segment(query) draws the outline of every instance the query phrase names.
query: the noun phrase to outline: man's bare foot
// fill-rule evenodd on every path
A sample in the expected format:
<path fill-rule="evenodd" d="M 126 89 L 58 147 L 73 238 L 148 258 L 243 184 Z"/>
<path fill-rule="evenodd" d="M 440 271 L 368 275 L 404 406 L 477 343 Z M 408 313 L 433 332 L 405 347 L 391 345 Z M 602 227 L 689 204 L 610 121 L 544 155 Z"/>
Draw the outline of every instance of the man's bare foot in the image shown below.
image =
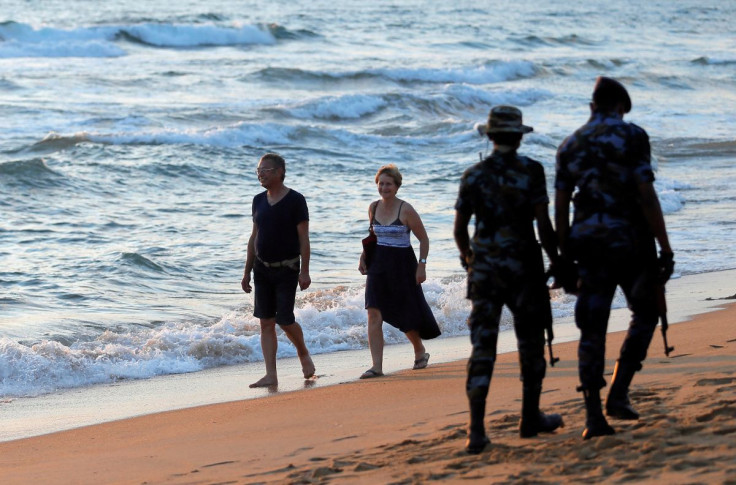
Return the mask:
<path fill-rule="evenodd" d="M 267 375 L 262 378 L 256 382 L 249 385 L 249 388 L 254 388 L 267 387 L 276 386 L 278 383 L 278 379 Z"/>
<path fill-rule="evenodd" d="M 315 367 L 310 355 L 307 355 L 299 358 L 302 365 L 303 374 L 305 379 L 309 379 L 315 375 Z"/>

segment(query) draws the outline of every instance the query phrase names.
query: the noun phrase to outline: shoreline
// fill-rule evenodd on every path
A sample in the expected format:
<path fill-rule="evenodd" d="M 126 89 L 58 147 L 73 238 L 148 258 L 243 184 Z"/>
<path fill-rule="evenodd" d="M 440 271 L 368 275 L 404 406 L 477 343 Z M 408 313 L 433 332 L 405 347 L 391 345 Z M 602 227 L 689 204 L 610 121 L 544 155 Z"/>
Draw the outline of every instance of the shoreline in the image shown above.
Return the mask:
<path fill-rule="evenodd" d="M 11 398 L 0 401 L 0 443 L 124 419 L 200 406 L 270 397 L 276 394 L 268 389 L 248 389 L 248 384 L 260 378 L 263 371 L 263 362 L 208 369 L 194 373 L 169 375 L 143 380 L 128 381 L 67 390 L 37 397 Z M 736 291 L 731 283 L 736 280 L 736 269 L 680 277 L 668 283 L 668 313 L 670 326 L 688 321 L 695 315 L 718 310 L 731 301 L 726 299 Z M 370 356 L 368 349 L 314 355 L 318 379 L 303 381 L 298 358 L 279 359 L 278 366 L 280 381 L 277 395 L 353 382 L 369 366 Z M 431 355 L 430 366 L 466 360 L 469 350 L 468 336 L 430 340 L 426 344 Z M 385 347 L 385 372 L 389 375 L 409 369 L 414 357 L 407 343 Z M 555 318 L 555 348 L 565 342 L 577 341 L 579 334 L 571 317 Z M 609 333 L 626 330 L 630 313 L 625 307 L 611 311 Z M 517 351 L 513 330 L 501 331 L 498 349 L 499 354 Z M 655 337 L 650 350 L 650 356 L 661 352 Z"/>
<path fill-rule="evenodd" d="M 315 388 L 308 392 L 285 392 L 258 399 L 244 400 L 145 415 L 41 436 L 0 443 L 0 474 L 6 484 L 51 483 L 189 483 L 423 483 L 437 480 L 470 483 L 575 483 L 732 483 L 736 478 L 736 398 L 736 301 L 670 328 L 670 342 L 677 350 L 669 357 L 663 356 L 659 331 L 654 337 L 647 360 L 631 386 L 632 404 L 643 414 L 639 421 L 610 420 L 618 434 L 583 442 L 580 435 L 584 422 L 583 400 L 577 390 L 576 342 L 558 344 L 555 350 L 561 361 L 547 372 L 541 402 L 542 410 L 562 413 L 566 426 L 557 432 L 530 439 L 519 439 L 517 427 L 521 400 L 518 363 L 516 353 L 499 354 L 486 410 L 486 425 L 492 445 L 479 455 L 468 455 L 463 451 L 468 406 L 464 391 L 465 362 L 459 361 L 435 365 L 421 371 L 400 371 L 384 378 Z M 608 334 L 606 380 L 610 376 L 624 333 Z"/>

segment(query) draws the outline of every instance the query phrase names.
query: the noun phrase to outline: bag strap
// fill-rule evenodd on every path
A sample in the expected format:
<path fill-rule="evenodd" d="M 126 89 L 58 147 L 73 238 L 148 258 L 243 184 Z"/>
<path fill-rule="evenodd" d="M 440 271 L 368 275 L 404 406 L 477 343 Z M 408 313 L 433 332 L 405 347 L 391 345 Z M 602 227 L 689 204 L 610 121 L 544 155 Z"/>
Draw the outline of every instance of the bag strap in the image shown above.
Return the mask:
<path fill-rule="evenodd" d="M 373 226 L 375 215 L 375 211 L 380 200 L 375 200 L 371 205 L 369 209 L 370 217 L 370 222 L 369 231 L 373 231 Z"/>

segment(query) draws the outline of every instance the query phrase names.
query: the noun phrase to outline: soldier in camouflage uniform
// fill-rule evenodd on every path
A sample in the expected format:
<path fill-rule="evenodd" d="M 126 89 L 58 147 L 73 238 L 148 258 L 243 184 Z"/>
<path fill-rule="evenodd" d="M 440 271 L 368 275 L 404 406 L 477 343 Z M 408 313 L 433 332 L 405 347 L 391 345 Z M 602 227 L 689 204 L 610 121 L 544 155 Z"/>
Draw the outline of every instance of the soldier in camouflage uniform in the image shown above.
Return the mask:
<path fill-rule="evenodd" d="M 586 407 L 586 422 L 583 439 L 614 433 L 601 411 L 600 389 L 606 385 L 603 375 L 605 364 L 605 341 L 611 304 L 617 284 L 621 286 L 633 316 L 615 368 L 606 404 L 606 415 L 622 419 L 638 419 L 638 414 L 632 407 L 628 397 L 628 389 L 635 372 L 640 370 L 658 320 L 657 291 L 673 273 L 674 263 L 659 202 L 653 187 L 654 176 L 650 163 L 650 147 L 647 133 L 636 125 L 623 121 L 623 115 L 631 110 L 631 100 L 624 86 L 611 78 L 599 77 L 596 83 L 591 104 L 591 118 L 560 145 L 557 154 L 555 216 L 562 260 L 577 262 L 580 278 L 575 312 L 576 324 L 581 332 L 578 351 L 580 380 Z M 572 227 L 569 222 L 569 207 L 571 199 L 575 207 Z M 655 240 L 660 244 L 661 256 L 657 259 Z"/>
<path fill-rule="evenodd" d="M 490 110 L 488 123 L 480 129 L 494 142 L 494 150 L 489 157 L 465 171 L 462 177 L 457 201 L 454 234 L 463 265 L 468 271 L 468 298 L 472 300 L 472 310 L 468 320 L 471 333 L 472 352 L 468 363 L 466 389 L 470 407 L 470 420 L 466 450 L 470 453 L 480 453 L 489 442 L 485 432 L 484 421 L 486 401 L 495 362 L 500 319 L 504 304 L 512 311 L 518 344 L 523 390 L 523 399 L 520 429 L 521 437 L 534 437 L 540 432 L 551 432 L 563 424 L 560 414 L 544 414 L 539 409 L 540 395 L 546 368 L 544 353 L 544 330 L 552 318 L 541 250 L 534 231 L 535 218 L 544 248 L 552 262 L 557 259 L 556 239 L 548 213 L 548 200 L 544 171 L 541 163 L 516 153 L 523 135 L 533 129 L 522 124 L 522 114 L 516 107 L 497 106 Z M 475 232 L 471 242 L 468 231 L 468 223 L 475 214 Z"/>

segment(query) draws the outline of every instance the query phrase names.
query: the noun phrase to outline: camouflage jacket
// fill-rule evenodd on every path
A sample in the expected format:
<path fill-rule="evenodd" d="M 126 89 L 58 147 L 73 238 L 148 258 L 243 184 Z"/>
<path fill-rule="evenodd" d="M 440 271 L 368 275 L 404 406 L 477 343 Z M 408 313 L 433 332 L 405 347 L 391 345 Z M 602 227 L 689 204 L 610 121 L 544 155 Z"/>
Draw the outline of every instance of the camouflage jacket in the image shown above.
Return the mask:
<path fill-rule="evenodd" d="M 471 241 L 473 256 L 471 267 L 477 271 L 489 266 L 506 267 L 511 270 L 522 271 L 530 260 L 536 265 L 541 259 L 540 247 L 537 241 L 533 225 L 536 204 L 549 204 L 543 167 L 539 162 L 513 152 L 503 154 L 494 150 L 491 156 L 466 170 L 462 177 L 455 210 L 468 216 L 475 215 L 475 231 Z"/>
<path fill-rule="evenodd" d="M 573 198 L 574 218 L 569 237 L 573 245 L 594 241 L 602 247 L 631 249 L 636 246 L 638 238 L 647 231 L 638 196 L 638 185 L 655 181 L 650 160 L 650 146 L 648 136 L 643 129 L 614 115 L 595 112 L 588 122 L 563 141 L 557 153 L 555 189 L 571 193 L 578 188 Z"/>

